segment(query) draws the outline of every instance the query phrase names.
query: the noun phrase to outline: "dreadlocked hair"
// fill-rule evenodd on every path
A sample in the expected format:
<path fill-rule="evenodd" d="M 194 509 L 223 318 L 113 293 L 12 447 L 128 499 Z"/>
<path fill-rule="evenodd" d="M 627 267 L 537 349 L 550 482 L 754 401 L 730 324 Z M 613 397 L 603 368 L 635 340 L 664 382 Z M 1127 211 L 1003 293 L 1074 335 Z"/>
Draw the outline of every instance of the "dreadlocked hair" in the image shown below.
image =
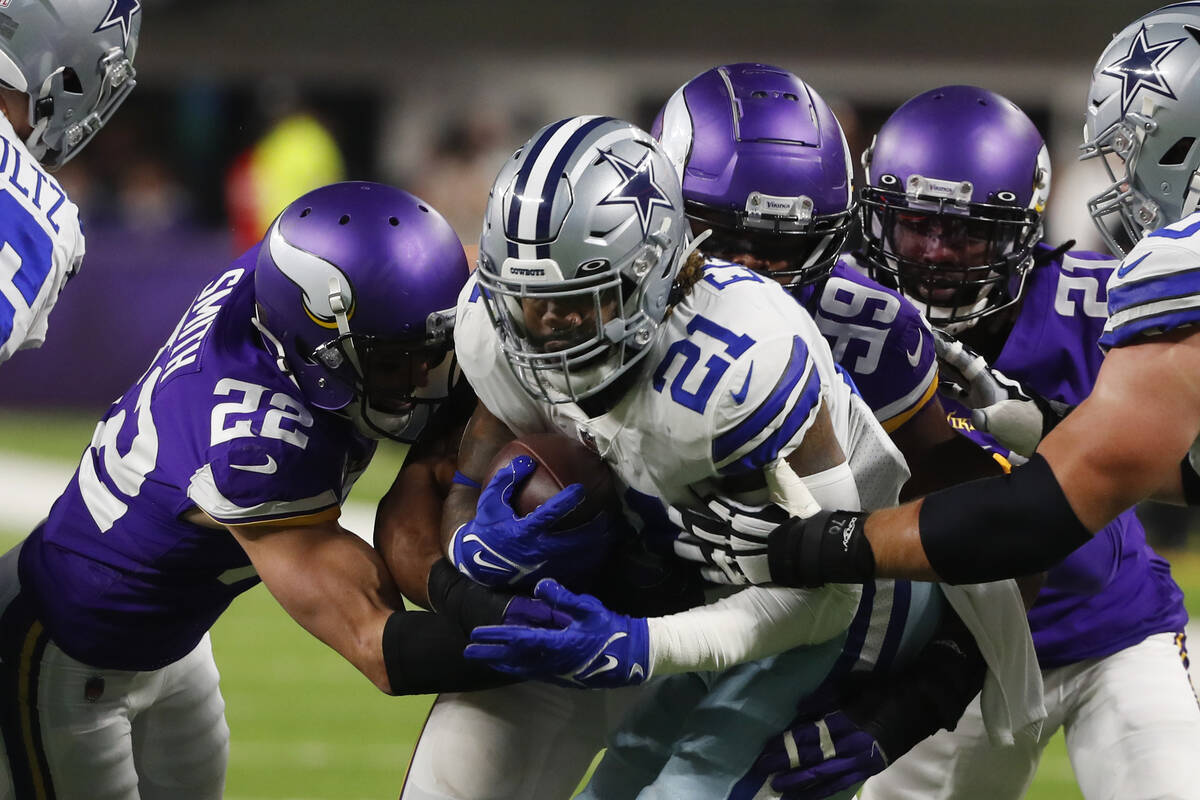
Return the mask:
<path fill-rule="evenodd" d="M 694 251 L 689 254 L 684 264 L 680 269 L 672 286 L 668 300 L 668 315 L 673 307 L 688 295 L 693 287 L 703 276 L 703 272 L 706 261 L 705 257 L 698 251 Z"/>

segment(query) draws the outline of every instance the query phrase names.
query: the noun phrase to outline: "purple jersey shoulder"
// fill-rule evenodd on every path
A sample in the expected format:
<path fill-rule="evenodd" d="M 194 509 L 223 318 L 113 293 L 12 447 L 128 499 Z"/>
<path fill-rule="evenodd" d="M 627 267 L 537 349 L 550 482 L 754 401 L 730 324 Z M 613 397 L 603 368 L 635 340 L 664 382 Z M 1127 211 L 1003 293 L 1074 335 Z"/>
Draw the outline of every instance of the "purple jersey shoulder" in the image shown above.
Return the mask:
<path fill-rule="evenodd" d="M 1168 565 L 1146 544 L 1144 529 L 1130 508 L 1048 573 L 1046 583 L 1028 617 L 1042 667 L 1054 667 L 1111 654 L 1155 633 L 1182 630 L 1187 618 L 1179 588 L 1170 577 Z M 1093 387 L 1104 356 L 1096 345 L 1106 321 L 1105 284 L 1119 262 L 1107 255 L 1083 251 L 1073 251 L 1035 267 L 1027 278 L 1021 309 L 995 366 L 1006 375 L 1047 396 L 1073 405 L 1082 401 Z M 970 413 L 949 397 L 941 397 L 952 426 L 982 446 L 1007 457 L 1010 453 L 987 435 L 970 426 Z M 1039 244 L 1036 252 L 1044 256 L 1051 248 Z"/>
<path fill-rule="evenodd" d="M 253 250 L 204 286 L 144 375 L 104 415 L 72 481 L 54 505 L 46 522 L 25 541 L 20 558 L 21 582 L 50 633 L 67 654 L 97 667 L 153 670 L 186 654 L 236 595 L 257 582 L 257 574 L 229 531 L 186 523 L 180 515 L 196 506 L 224 522 L 252 522 L 336 506 L 375 448 L 339 416 L 306 409 L 295 386 L 277 365 L 253 325 Z M 318 496 L 319 508 L 304 505 Z"/>
<path fill-rule="evenodd" d="M 801 289 L 796 297 L 811 314 L 819 329 L 828 341 L 836 361 L 851 377 L 863 398 L 889 433 L 905 422 L 932 396 L 936 382 L 936 358 L 932 337 L 920 312 L 900 294 L 875 282 L 861 272 L 852 256 L 843 256 L 825 281 Z"/>

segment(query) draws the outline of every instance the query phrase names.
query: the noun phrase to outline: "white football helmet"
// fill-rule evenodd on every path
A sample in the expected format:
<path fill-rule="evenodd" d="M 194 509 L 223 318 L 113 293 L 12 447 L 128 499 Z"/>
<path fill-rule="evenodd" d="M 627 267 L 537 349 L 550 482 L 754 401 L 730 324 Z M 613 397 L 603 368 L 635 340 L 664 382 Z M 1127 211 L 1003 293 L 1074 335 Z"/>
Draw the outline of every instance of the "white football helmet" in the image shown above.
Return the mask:
<path fill-rule="evenodd" d="M 73 158 L 106 123 L 136 85 L 133 63 L 141 20 L 141 0 L 12 0 L 0 4 L 0 84 L 30 95 L 29 120 L 34 129 L 25 142 L 35 157 L 45 166 L 54 170 Z"/>
<path fill-rule="evenodd" d="M 481 238 L 478 273 L 482 294 L 506 357 L 523 386 L 535 398 L 549 403 L 574 402 L 600 391 L 640 361 L 664 318 L 688 233 L 679 180 L 667 157 L 652 136 L 627 122 L 607 117 L 579 116 L 544 126 L 509 159 L 498 175 L 490 195 Z"/>
<path fill-rule="evenodd" d="M 1114 253 L 1122 252 L 1148 232 L 1179 220 L 1196 210 L 1200 196 L 1200 40 L 1200 7 L 1193 3 L 1177 3 L 1163 7 L 1131 23 L 1112 40 L 1094 67 L 1089 93 L 1082 159 L 1098 158 L 1107 168 L 1112 183 L 1088 202 L 1090 213 Z M 1123 243 L 1107 222 L 1113 217 L 1129 240 Z"/>

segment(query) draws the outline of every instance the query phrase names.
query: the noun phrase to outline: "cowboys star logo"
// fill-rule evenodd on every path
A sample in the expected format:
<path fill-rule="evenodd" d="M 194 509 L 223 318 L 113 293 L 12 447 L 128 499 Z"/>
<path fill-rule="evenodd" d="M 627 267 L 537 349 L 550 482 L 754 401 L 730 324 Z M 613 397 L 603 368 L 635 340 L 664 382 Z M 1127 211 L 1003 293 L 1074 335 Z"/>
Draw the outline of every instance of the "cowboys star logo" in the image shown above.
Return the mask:
<path fill-rule="evenodd" d="M 141 11 L 140 0 L 110 0 L 111 4 L 105 16 L 93 32 L 99 32 L 108 28 L 119 25 L 121 29 L 123 38 L 123 47 L 128 48 L 130 32 L 133 24 L 133 16 Z"/>
<path fill-rule="evenodd" d="M 599 154 L 614 167 L 624 180 L 600 201 L 599 205 L 631 204 L 636 208 L 643 236 L 648 233 L 649 221 L 652 211 L 655 206 L 671 209 L 672 205 L 662 188 L 655 182 L 654 165 L 648 151 L 636 165 L 608 150 Z"/>
<path fill-rule="evenodd" d="M 1177 99 L 1166 78 L 1159 69 L 1159 65 L 1184 39 L 1177 39 L 1150 45 L 1147 41 L 1147 30 L 1144 24 L 1131 42 L 1129 51 L 1125 56 L 1106 67 L 1101 73 L 1118 79 L 1122 81 L 1122 115 L 1128 112 L 1134 98 L 1138 91 L 1144 89 L 1172 99 Z"/>

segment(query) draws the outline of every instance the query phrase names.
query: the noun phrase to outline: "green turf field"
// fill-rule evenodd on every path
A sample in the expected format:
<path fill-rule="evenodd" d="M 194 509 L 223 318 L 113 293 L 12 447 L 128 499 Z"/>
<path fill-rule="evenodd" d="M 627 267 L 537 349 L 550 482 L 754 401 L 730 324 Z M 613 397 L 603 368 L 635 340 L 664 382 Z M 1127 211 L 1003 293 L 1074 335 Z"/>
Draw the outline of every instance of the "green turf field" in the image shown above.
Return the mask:
<path fill-rule="evenodd" d="M 214 628 L 212 636 L 232 738 L 226 797 L 230 800 L 346 800 L 396 797 L 413 747 L 429 704 L 429 698 L 390 698 L 381 694 L 347 662 L 292 623 L 261 585 L 241 596 Z M 73 463 L 91 434 L 94 420 L 73 415 L 22 415 L 0 412 L 0 452 L 29 454 Z M 1047 751 L 1029 798 L 1036 800 L 1081 799 L 1059 734 Z M 388 447 L 355 488 L 354 498 L 365 501 L 385 491 L 401 459 L 400 449 Z M 1192 615 L 1200 611 L 1200 552 L 1171 553 L 1175 576 L 1185 592 Z M 24 532 L 10 529 L 0 510 L 0 544 L 6 549 Z"/>

